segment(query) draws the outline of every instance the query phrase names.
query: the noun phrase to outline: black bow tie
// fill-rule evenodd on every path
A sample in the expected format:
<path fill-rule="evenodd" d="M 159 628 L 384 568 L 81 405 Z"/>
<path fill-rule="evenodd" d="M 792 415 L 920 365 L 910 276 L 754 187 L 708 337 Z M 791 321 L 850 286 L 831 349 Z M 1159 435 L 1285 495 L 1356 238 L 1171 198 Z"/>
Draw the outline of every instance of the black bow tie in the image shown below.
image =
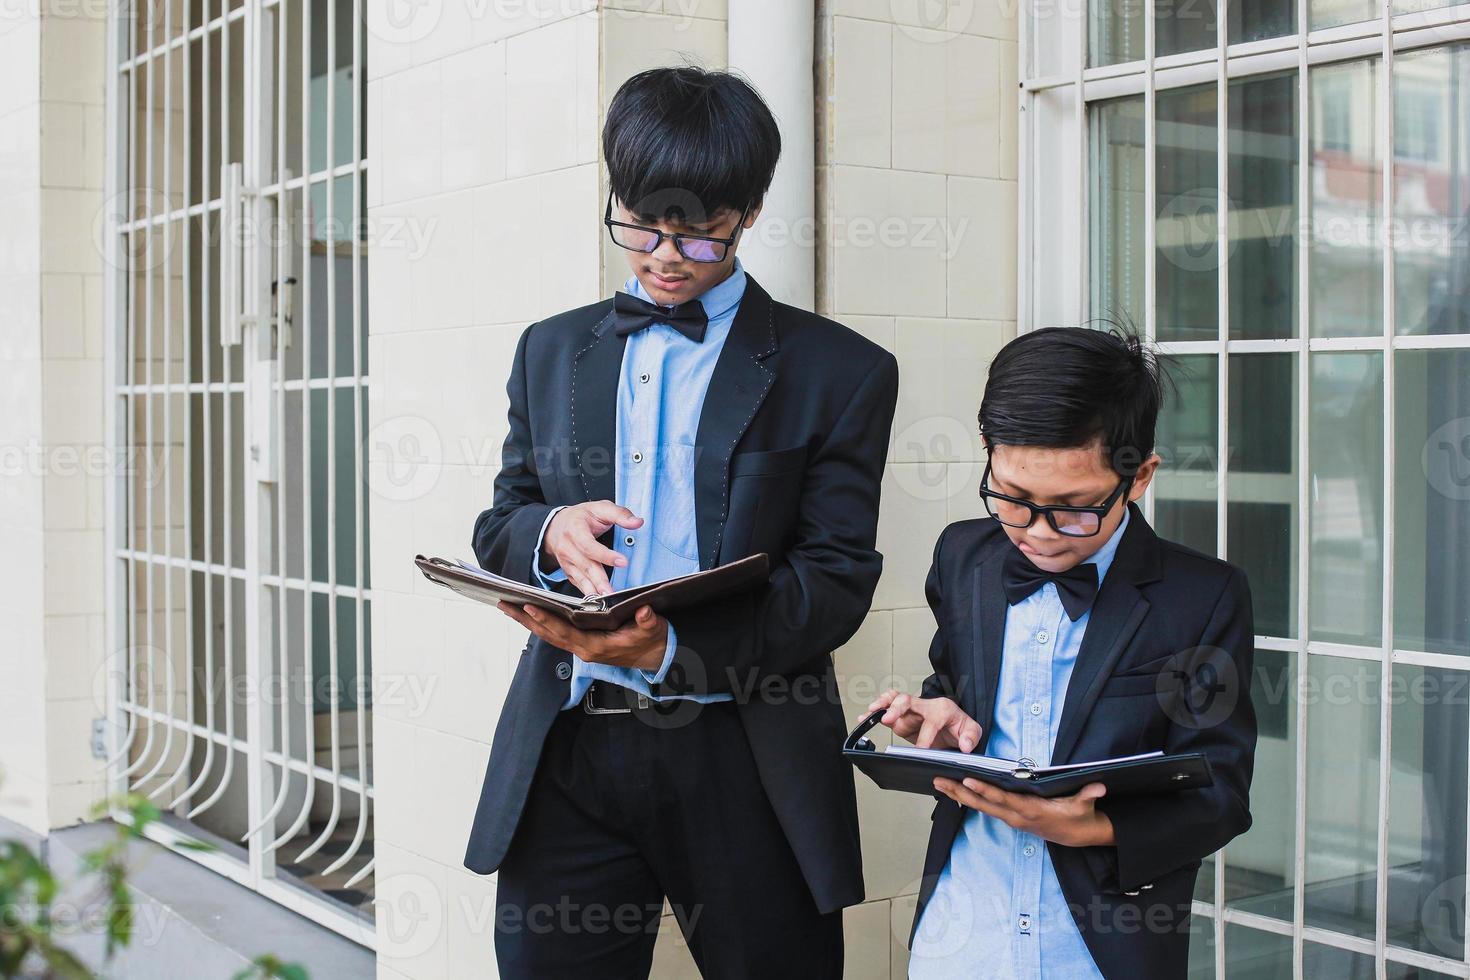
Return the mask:
<path fill-rule="evenodd" d="M 624 336 L 647 327 L 656 322 L 665 322 L 696 343 L 702 342 L 709 319 L 702 304 L 699 300 L 688 301 L 672 308 L 646 302 L 626 292 L 620 291 L 615 294 L 615 331 L 618 336 Z"/>
<path fill-rule="evenodd" d="M 1063 572 L 1053 573 L 1039 569 L 1018 549 L 1012 548 L 1003 565 L 1003 587 L 1009 604 L 1013 605 L 1025 599 L 1050 580 L 1055 586 L 1068 617 L 1075 622 L 1086 612 L 1093 602 L 1099 587 L 1096 563 L 1090 562 L 1077 565 Z"/>

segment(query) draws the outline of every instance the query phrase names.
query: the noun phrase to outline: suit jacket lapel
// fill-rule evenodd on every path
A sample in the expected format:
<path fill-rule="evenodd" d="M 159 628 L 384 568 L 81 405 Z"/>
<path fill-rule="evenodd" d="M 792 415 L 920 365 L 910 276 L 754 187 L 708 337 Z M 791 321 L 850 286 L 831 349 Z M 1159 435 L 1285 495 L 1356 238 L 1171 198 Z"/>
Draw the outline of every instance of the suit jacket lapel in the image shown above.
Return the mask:
<path fill-rule="evenodd" d="M 608 313 L 591 328 L 586 344 L 575 353 L 572 374 L 570 443 L 578 471 L 578 488 L 586 500 L 616 499 L 615 468 L 617 395 L 622 360 L 627 338 L 618 336 L 612 328 L 612 311 L 610 307 Z"/>
<path fill-rule="evenodd" d="M 1103 687 L 1127 644 L 1151 606 L 1136 586 L 1159 579 L 1159 541 L 1135 504 L 1130 503 L 1130 521 L 1097 595 L 1067 688 L 1057 737 L 1052 753 L 1052 764 L 1067 763 Z"/>
<path fill-rule="evenodd" d="M 713 568 L 719 561 L 719 550 L 729 502 L 728 476 L 731 456 L 777 377 L 776 362 L 766 360 L 778 351 L 772 299 L 749 275 L 731 330 L 719 355 L 701 411 L 696 437 L 697 453 L 694 476 L 696 527 L 701 569 Z"/>
<path fill-rule="evenodd" d="M 1002 584 L 1002 559 L 1008 541 L 1002 533 L 1000 541 L 975 565 L 973 581 L 972 632 L 973 661 L 970 669 L 969 714 L 982 725 L 982 739 L 977 751 L 983 751 L 994 719 L 995 698 L 1001 671 L 1005 636 L 1005 625 L 1008 608 Z"/>

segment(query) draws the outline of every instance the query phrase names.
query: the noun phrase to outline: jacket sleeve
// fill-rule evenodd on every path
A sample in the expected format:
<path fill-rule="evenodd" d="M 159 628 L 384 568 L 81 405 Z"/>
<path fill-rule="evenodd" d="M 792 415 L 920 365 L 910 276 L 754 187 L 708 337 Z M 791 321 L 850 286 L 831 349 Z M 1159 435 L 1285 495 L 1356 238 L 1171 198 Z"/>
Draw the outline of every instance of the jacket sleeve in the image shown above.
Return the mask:
<path fill-rule="evenodd" d="M 875 547 L 881 482 L 896 403 L 898 374 L 895 358 L 885 354 L 866 374 L 808 465 L 799 502 L 796 542 L 772 571 L 765 589 L 670 613 L 678 644 L 672 666 L 663 683 L 654 688 L 655 695 L 749 692 L 764 676 L 791 674 L 827 655 L 854 635 L 869 609 L 882 567 L 882 557 Z"/>
<path fill-rule="evenodd" d="M 1164 749 L 1168 753 L 1201 752 L 1208 758 L 1213 776 L 1212 786 L 1163 797 L 1100 799 L 1097 806 L 1113 823 L 1115 846 L 1085 849 L 1088 862 L 1106 890 L 1135 892 L 1162 875 L 1204 858 L 1250 828 L 1249 794 L 1257 732 L 1251 693 L 1254 641 L 1250 591 L 1244 572 L 1233 566 L 1195 648 L 1177 660 L 1181 672 L 1177 689 L 1160 695 L 1169 699 L 1165 706 L 1171 722 Z"/>
<path fill-rule="evenodd" d="M 472 546 L 479 565 L 486 570 L 531 585 L 541 584 L 535 579 L 532 565 L 540 532 L 551 508 L 544 499 L 532 441 L 528 412 L 526 372 L 526 351 L 533 324 L 523 332 L 518 342 L 507 387 L 509 428 L 502 449 L 501 466 L 495 480 L 492 506 L 479 514 L 474 524 Z"/>

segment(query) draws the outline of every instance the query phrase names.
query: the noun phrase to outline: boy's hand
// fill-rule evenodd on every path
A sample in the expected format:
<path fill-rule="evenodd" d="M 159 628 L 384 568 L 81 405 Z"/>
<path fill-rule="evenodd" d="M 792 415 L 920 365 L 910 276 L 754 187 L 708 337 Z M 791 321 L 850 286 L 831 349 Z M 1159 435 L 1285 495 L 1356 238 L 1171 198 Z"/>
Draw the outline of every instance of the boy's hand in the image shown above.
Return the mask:
<path fill-rule="evenodd" d="M 980 742 L 981 726 L 966 714 L 954 700 L 942 697 L 929 699 L 914 697 L 890 689 L 873 701 L 868 707 L 867 714 L 882 708 L 887 709 L 880 721 L 901 737 L 922 748 L 946 748 L 972 752 Z"/>
<path fill-rule="evenodd" d="M 1106 793 L 1102 783 L 1087 784 L 1075 795 L 1049 799 L 1022 793 L 1008 792 L 976 778 L 967 778 L 961 783 L 945 778 L 935 778 L 935 789 L 957 803 L 997 818 L 1017 830 L 1033 834 L 1051 842 L 1074 847 L 1105 845 L 1110 846 L 1115 843 L 1112 823 L 1106 814 L 1096 808 L 1095 801 Z"/>
<path fill-rule="evenodd" d="M 603 594 L 612 591 L 605 566 L 621 567 L 627 564 L 627 559 L 601 544 L 596 538 L 615 526 L 636 530 L 645 520 L 610 500 L 598 500 L 566 507 L 555 514 L 547 527 L 542 542 L 541 568 L 543 572 L 553 572 L 559 567 L 584 595 Z"/>
<path fill-rule="evenodd" d="M 654 671 L 660 667 L 667 651 L 668 639 L 667 621 L 646 605 L 638 609 L 633 619 L 615 630 L 582 630 L 554 615 L 531 605 L 520 606 L 500 600 L 497 607 L 524 627 L 554 646 L 572 653 L 586 662 Z"/>

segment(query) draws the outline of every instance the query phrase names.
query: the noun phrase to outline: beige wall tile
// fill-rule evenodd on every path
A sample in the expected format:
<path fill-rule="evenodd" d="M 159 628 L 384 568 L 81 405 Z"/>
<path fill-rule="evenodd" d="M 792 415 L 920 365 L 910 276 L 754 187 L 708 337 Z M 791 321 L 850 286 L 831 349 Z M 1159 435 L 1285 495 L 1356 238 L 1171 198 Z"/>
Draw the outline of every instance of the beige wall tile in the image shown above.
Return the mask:
<path fill-rule="evenodd" d="M 40 213 L 45 231 L 40 241 L 40 264 L 42 272 L 95 273 L 100 270 L 102 257 L 94 233 L 95 223 L 103 202 L 101 191 L 58 188 L 43 188 L 40 193 Z"/>
<path fill-rule="evenodd" d="M 915 894 L 895 898 L 891 904 L 891 931 L 894 938 L 892 945 L 891 975 L 896 978 L 908 976 L 909 951 L 908 942 L 917 902 Z"/>
<path fill-rule="evenodd" d="M 951 176 L 948 180 L 948 219 L 951 229 L 964 229 L 952 261 L 948 292 L 949 316 L 1014 321 L 1016 316 L 1017 257 L 1016 253 L 1017 195 L 1015 182 Z"/>
<path fill-rule="evenodd" d="M 41 28 L 41 99 L 97 105 L 103 104 L 106 66 L 106 22 L 99 9 L 90 16 L 51 16 L 45 18 Z"/>
<path fill-rule="evenodd" d="M 373 169 L 369 184 L 377 183 L 381 202 L 391 203 L 435 193 L 441 188 L 442 116 L 433 109 L 441 95 L 441 65 L 429 63 L 384 77 L 379 84 L 380 131 L 393 137 L 374 144 L 379 154 L 371 159 Z"/>
<path fill-rule="evenodd" d="M 86 699 L 51 701 L 46 704 L 47 756 L 47 778 L 53 785 L 100 780 L 105 774 L 101 761 L 93 759 L 90 752 L 91 722 L 98 712 L 94 703 L 90 697 Z"/>
<path fill-rule="evenodd" d="M 888 168 L 892 164 L 895 96 L 892 57 L 892 28 L 887 24 L 845 17 L 834 17 L 832 21 L 831 96 L 828 113 L 831 124 L 824 160 L 829 163 Z M 899 101 L 900 111 L 906 114 L 909 108 Z"/>
<path fill-rule="evenodd" d="M 492 44 L 446 58 L 441 64 L 441 94 L 439 98 L 443 155 L 441 160 L 443 188 L 460 188 L 503 179 L 505 175 L 506 105 L 505 44 Z"/>
<path fill-rule="evenodd" d="M 494 877 L 476 875 L 462 868 L 450 868 L 446 871 L 448 960 L 452 977 L 493 977 L 496 973 L 494 946 L 496 914 Z"/>
<path fill-rule="evenodd" d="M 554 22 L 506 40 L 507 106 L 506 122 L 507 144 L 506 174 L 512 177 L 558 169 L 597 159 L 598 18 L 592 13 Z"/>
<path fill-rule="evenodd" d="M 601 51 L 604 60 L 603 109 L 609 104 L 618 87 L 628 78 L 640 71 L 657 66 L 693 63 L 708 68 L 722 68 L 726 65 L 727 38 L 723 21 L 614 9 L 604 11 Z"/>
<path fill-rule="evenodd" d="M 920 316 L 943 315 L 946 266 L 943 226 L 946 213 L 944 177 L 861 167 L 839 166 L 830 168 L 827 241 L 833 270 L 831 308 L 855 313 Z"/>
<path fill-rule="evenodd" d="M 919 463 L 893 463 L 888 466 L 883 482 L 878 533 L 878 548 L 884 556 L 884 567 L 875 595 L 874 608 L 891 609 L 924 605 L 923 586 L 930 563 L 933 545 L 944 525 L 946 492 L 942 477 L 936 485 L 930 482 L 933 478 Z"/>
<path fill-rule="evenodd" d="M 901 385 L 894 426 L 894 460 L 930 464 L 979 459 L 978 410 L 990 361 L 1009 336 L 1006 324 L 987 321 L 898 318 L 896 322 L 896 348 L 902 378 L 923 379 L 920 384 Z"/>
<path fill-rule="evenodd" d="M 409 268 L 411 288 L 411 313 L 414 331 L 466 326 L 474 320 L 474 292 L 464 287 L 475 277 L 473 190 L 461 190 L 416 202 L 414 220 L 421 222 L 423 249 L 409 252 Z"/>
<path fill-rule="evenodd" d="M 47 532 L 45 543 L 45 610 L 57 614 L 103 612 L 103 591 L 104 540 L 101 532 L 94 530 L 71 531 L 56 529 Z"/>
<path fill-rule="evenodd" d="M 850 728 L 854 726 L 869 704 L 892 684 L 893 641 L 891 612 L 880 610 L 870 613 L 854 636 L 833 654 L 838 687 L 842 700 L 844 716 Z M 873 733 L 872 738 L 879 743 L 886 743 L 889 732 L 883 729 Z"/>
<path fill-rule="evenodd" d="M 447 870 L 443 865 L 380 838 L 376 842 L 376 901 L 378 962 L 415 980 L 447 980 L 451 975 L 448 963 Z"/>
<path fill-rule="evenodd" d="M 1014 42 L 957 34 L 912 29 L 894 31 L 893 40 L 893 164 L 896 168 L 969 175 L 998 177 L 1004 175 L 1007 157 L 1013 157 L 1018 102 L 1013 78 L 1009 85 L 1001 82 L 1007 54 L 1015 49 Z"/>
<path fill-rule="evenodd" d="M 888 938 L 888 925 L 890 917 L 889 903 L 885 901 L 870 901 L 844 910 L 844 933 L 845 939 L 844 980 L 887 980 L 890 976 L 890 954 Z"/>

